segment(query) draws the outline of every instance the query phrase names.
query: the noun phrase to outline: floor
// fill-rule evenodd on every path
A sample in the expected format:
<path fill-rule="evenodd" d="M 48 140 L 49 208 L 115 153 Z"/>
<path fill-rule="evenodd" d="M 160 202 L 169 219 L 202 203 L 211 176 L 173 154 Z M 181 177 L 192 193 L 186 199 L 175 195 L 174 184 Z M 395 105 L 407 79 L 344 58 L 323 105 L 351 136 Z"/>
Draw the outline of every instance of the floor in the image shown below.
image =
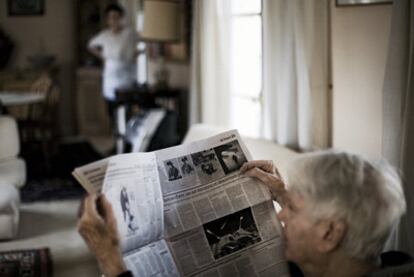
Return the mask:
<path fill-rule="evenodd" d="M 21 207 L 19 232 L 18 237 L 12 240 L 0 242 L 0 249 L 3 251 L 9 250 L 28 249 L 50 247 L 53 264 L 54 276 L 59 277 L 82 276 L 98 276 L 99 270 L 96 263 L 76 229 L 77 215 L 80 200 L 71 200 L 69 201 L 60 201 L 40 202 L 28 204 L 23 204 Z"/>

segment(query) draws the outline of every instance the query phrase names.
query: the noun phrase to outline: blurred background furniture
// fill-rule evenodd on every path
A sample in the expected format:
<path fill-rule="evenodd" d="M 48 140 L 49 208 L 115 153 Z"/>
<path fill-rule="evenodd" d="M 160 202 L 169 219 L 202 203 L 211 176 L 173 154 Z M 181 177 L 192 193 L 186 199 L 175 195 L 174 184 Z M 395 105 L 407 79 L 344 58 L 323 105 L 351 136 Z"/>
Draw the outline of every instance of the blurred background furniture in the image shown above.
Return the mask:
<path fill-rule="evenodd" d="M 61 127 L 59 124 L 59 98 L 60 90 L 57 84 L 58 67 L 54 64 L 40 68 L 11 69 L 0 71 L 0 98 L 2 113 L 10 115 L 17 120 L 22 145 L 22 154 L 31 153 L 33 149 L 39 149 L 47 171 L 50 167 L 50 157 L 53 153 L 59 141 Z"/>
<path fill-rule="evenodd" d="M 111 134 L 110 128 L 110 124 L 106 109 L 105 103 L 102 94 L 102 70 L 98 67 L 81 67 L 77 69 L 76 79 L 77 77 L 76 106 L 76 111 L 78 122 L 77 122 L 79 134 L 86 137 L 91 136 L 107 136 Z"/>
<path fill-rule="evenodd" d="M 20 197 L 18 189 L 12 185 L 6 184 L 0 184 L 0 240 L 12 239 L 17 235 L 19 227 L 19 220 L 20 216 L 19 213 L 20 201 Z"/>
<path fill-rule="evenodd" d="M 125 143 L 129 141 L 126 136 L 132 124 L 136 122 L 130 122 L 135 118 L 141 114 L 143 120 L 155 112 L 160 109 L 165 111 L 165 116 L 161 121 L 158 128 L 160 131 L 155 130 L 151 141 L 145 151 L 151 151 L 180 144 L 187 130 L 187 91 L 182 89 L 177 89 L 158 87 L 151 88 L 144 85 L 117 90 L 116 96 L 117 110 L 117 126 L 115 126 L 117 138 L 117 153 L 121 153 L 125 152 Z"/>
<path fill-rule="evenodd" d="M 23 160 L 18 157 L 20 152 L 20 140 L 16 120 L 9 116 L 0 116 L 0 183 L 5 183 L 13 185 L 19 188 L 25 184 L 26 178 L 26 169 L 24 160 Z"/>
<path fill-rule="evenodd" d="M 42 75 L 32 85 L 29 93 L 43 97 L 43 100 L 28 106 L 28 110 L 26 116 L 20 119 L 19 124 L 23 141 L 28 142 L 47 140 L 52 136 L 56 137 L 58 132 L 55 119 L 59 113 L 57 112 L 59 99 L 59 93 L 55 86 L 54 82 L 48 75 Z"/>
<path fill-rule="evenodd" d="M 41 93 L 46 91 L 45 85 L 47 85 L 44 80 L 48 78 L 52 80 L 56 85 L 59 67 L 53 64 L 46 67 L 40 68 L 16 68 L 5 70 L 0 71 L 0 92 L 11 93 L 29 93 L 27 92 L 36 93 Z M 7 113 L 18 119 L 23 119 L 27 118 L 29 110 L 29 105 L 18 105 L 11 107 L 7 107 Z"/>
<path fill-rule="evenodd" d="M 0 239 L 8 239 L 12 238 L 17 234 L 19 219 L 19 211 L 20 199 L 18 189 L 24 185 L 26 181 L 26 168 L 25 161 L 19 158 L 20 146 L 20 142 L 16 120 L 9 116 L 0 116 Z"/>
<path fill-rule="evenodd" d="M 45 95 L 40 94 L 32 92 L 13 92 L 3 91 L 1 92 L 0 93 L 0 114 L 5 113 L 7 113 L 7 107 L 24 106 L 28 106 L 45 100 Z"/>
<path fill-rule="evenodd" d="M 27 112 L 25 116 L 18 119 L 18 123 L 22 142 L 31 149 L 34 147 L 40 147 L 44 161 L 46 170 L 50 171 L 50 164 L 51 156 L 57 151 L 55 151 L 58 144 L 59 132 L 58 116 L 59 98 L 59 91 L 54 80 L 50 76 L 43 74 L 36 79 L 32 85 L 29 93 L 36 95 L 43 98 L 43 100 L 27 106 Z"/>

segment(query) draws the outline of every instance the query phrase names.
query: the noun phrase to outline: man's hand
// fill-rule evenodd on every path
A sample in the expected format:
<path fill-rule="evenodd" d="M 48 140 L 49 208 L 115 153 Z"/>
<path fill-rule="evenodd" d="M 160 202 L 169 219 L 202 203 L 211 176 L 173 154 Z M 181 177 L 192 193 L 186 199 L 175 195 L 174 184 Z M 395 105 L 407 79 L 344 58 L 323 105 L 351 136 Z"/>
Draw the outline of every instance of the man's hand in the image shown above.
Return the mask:
<path fill-rule="evenodd" d="M 267 186 L 272 196 L 273 200 L 280 202 L 280 198 L 283 196 L 286 191 L 284 182 L 281 177 L 276 167 L 274 166 L 272 161 L 264 160 L 258 160 L 256 161 L 251 161 L 247 162 L 240 168 L 240 172 L 246 174 L 246 175 L 257 179 Z"/>
<path fill-rule="evenodd" d="M 117 276 L 126 270 L 120 250 L 116 222 L 111 205 L 103 195 L 97 195 L 93 194 L 85 198 L 80 207 L 80 217 L 77 225 L 78 231 L 85 241 L 91 251 L 96 258 L 103 274 L 110 277 Z"/>

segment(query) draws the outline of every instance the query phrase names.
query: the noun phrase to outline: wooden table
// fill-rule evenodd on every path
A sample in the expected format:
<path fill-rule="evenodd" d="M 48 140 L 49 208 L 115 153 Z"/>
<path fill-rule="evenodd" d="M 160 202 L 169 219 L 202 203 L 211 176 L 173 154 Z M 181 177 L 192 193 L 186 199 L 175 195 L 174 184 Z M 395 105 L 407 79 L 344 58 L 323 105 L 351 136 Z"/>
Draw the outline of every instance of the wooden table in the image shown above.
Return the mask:
<path fill-rule="evenodd" d="M 17 92 L 1 91 L 0 94 L 0 114 L 4 112 L 4 108 L 14 106 L 29 105 L 41 102 L 45 100 L 46 99 L 46 95 L 42 93 L 28 92 Z"/>

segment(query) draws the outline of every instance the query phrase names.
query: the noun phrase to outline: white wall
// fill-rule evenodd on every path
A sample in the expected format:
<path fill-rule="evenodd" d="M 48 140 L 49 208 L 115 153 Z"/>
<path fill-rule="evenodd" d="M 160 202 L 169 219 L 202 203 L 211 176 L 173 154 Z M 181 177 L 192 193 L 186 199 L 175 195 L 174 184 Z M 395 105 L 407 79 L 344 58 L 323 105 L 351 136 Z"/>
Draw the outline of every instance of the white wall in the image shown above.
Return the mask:
<path fill-rule="evenodd" d="M 332 100 L 333 120 L 333 147 L 339 148 L 362 154 L 370 158 L 380 158 L 382 146 L 382 90 L 391 20 L 392 5 L 361 6 L 337 8 L 332 0 L 331 4 L 332 26 L 332 56 L 333 90 Z"/>
<path fill-rule="evenodd" d="M 58 64 L 60 69 L 59 78 L 59 82 L 61 90 L 61 97 L 60 120 L 62 127 L 62 131 L 67 134 L 73 132 L 74 128 L 73 111 L 74 82 L 75 50 L 75 26 L 74 9 L 75 1 L 71 0 L 45 0 L 45 14 L 42 16 L 17 16 L 9 17 L 7 14 L 7 0 L 0 0 L 0 24 L 7 34 L 12 38 L 15 43 L 15 49 L 10 66 L 17 67 L 28 67 L 27 56 L 35 53 L 39 47 L 39 41 L 43 39 L 46 52 L 52 54 L 56 55 Z"/>

